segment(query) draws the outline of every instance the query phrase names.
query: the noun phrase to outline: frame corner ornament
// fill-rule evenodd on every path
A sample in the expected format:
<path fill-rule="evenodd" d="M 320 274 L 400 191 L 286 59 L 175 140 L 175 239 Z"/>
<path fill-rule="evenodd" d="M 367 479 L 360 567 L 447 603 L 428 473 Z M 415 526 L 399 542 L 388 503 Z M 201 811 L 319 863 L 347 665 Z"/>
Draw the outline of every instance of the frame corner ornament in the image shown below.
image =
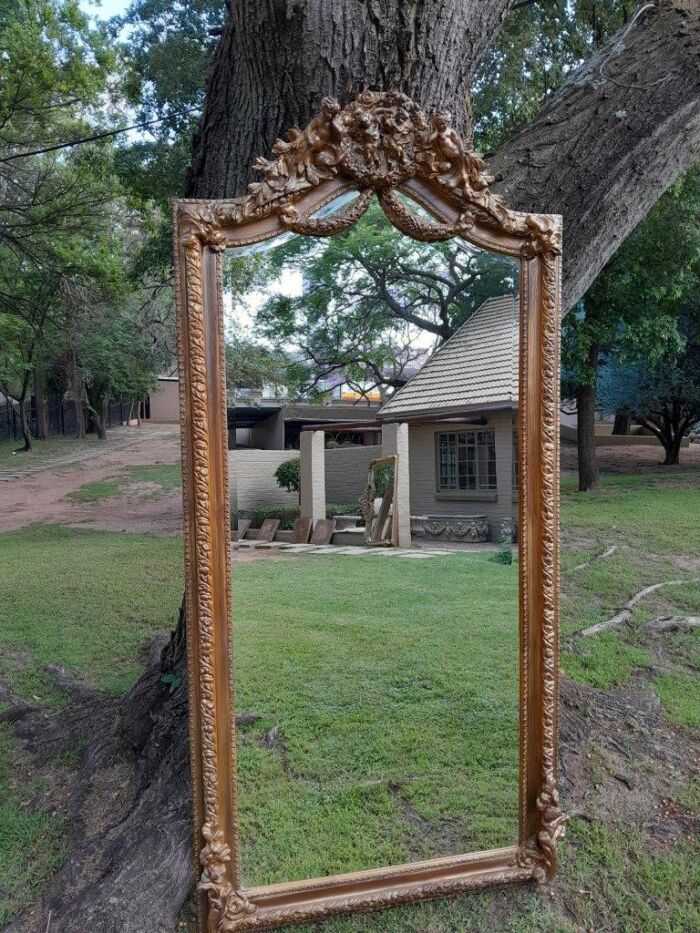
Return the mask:
<path fill-rule="evenodd" d="M 489 188 L 492 180 L 481 157 L 463 143 L 445 112 L 428 113 L 399 91 L 365 91 L 343 108 L 329 97 L 305 129 L 291 129 L 286 139 L 275 142 L 272 159 L 258 158 L 254 167 L 263 174 L 240 199 L 181 201 L 174 203 L 176 287 L 183 456 L 190 736 L 194 800 L 195 846 L 201 871 L 198 881 L 200 925 L 208 933 L 228 933 L 314 920 L 350 910 L 369 910 L 529 879 L 545 884 L 557 870 L 557 845 L 566 829 L 556 786 L 558 607 L 558 356 L 562 229 L 560 216 L 511 212 Z M 519 259 L 521 271 L 520 381 L 520 582 L 521 654 L 520 829 L 519 846 L 282 885 L 283 895 L 268 888 L 240 888 L 237 874 L 238 840 L 235 781 L 235 726 L 231 681 L 230 590 L 227 540 L 228 490 L 220 253 L 227 248 L 260 242 L 288 232 L 317 237 L 341 234 L 359 220 L 375 197 L 396 229 L 426 243 L 457 237 Z M 318 210 L 351 190 L 358 196 L 335 214 L 318 215 Z M 409 197 L 428 212 L 413 211 Z"/>
<path fill-rule="evenodd" d="M 241 918 L 255 913 L 256 908 L 245 895 L 235 890 L 233 885 L 227 877 L 227 871 L 231 858 L 231 851 L 222 829 L 214 827 L 206 822 L 202 827 L 202 836 L 206 843 L 200 854 L 200 862 L 202 866 L 202 874 L 197 886 L 197 891 L 208 894 L 209 902 L 207 933 L 233 933 L 240 925 Z"/>

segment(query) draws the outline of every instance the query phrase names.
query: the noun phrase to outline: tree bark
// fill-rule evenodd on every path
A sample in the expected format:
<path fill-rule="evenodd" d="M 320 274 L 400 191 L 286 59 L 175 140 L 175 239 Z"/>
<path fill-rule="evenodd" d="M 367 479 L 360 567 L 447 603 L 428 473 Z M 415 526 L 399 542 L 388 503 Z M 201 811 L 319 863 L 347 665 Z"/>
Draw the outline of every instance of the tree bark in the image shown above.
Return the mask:
<path fill-rule="evenodd" d="M 109 402 L 107 397 L 101 399 L 94 405 L 90 402 L 89 397 L 87 404 L 96 433 L 99 440 L 104 441 L 107 439 L 106 429 L 108 408 Z"/>
<path fill-rule="evenodd" d="M 207 88 L 204 116 L 194 144 L 193 161 L 187 184 L 187 196 L 213 198 L 241 196 L 252 178 L 251 165 L 257 155 L 269 155 L 275 139 L 292 126 L 306 126 L 325 96 L 335 96 L 343 105 L 365 88 L 399 89 L 427 107 L 451 110 L 459 131 L 469 131 L 466 103 L 474 73 L 484 53 L 492 45 L 512 0 L 460 0 L 426 0 L 411 4 L 395 0 L 368 3 L 364 0 L 239 0 L 231 5 L 231 14 L 219 42 Z"/>
<path fill-rule="evenodd" d="M 76 421 L 74 436 L 77 439 L 85 439 L 85 413 L 82 394 L 81 390 L 79 386 L 74 386 L 71 392 L 74 401 Z"/>
<path fill-rule="evenodd" d="M 37 439 L 45 440 L 48 436 L 48 416 L 46 398 L 46 385 L 45 372 L 42 366 L 38 365 L 34 367 L 34 394 L 36 414 L 36 435 Z"/>
<path fill-rule="evenodd" d="M 627 436 L 630 434 L 631 424 L 631 412 L 629 408 L 624 407 L 616 410 L 612 434 L 619 436 Z"/>
<path fill-rule="evenodd" d="M 27 416 L 26 407 L 26 398 L 27 392 L 24 388 L 17 407 L 17 414 L 19 421 L 23 439 L 23 447 L 19 449 L 22 452 L 28 452 L 32 450 L 32 438 L 30 426 Z"/>
<path fill-rule="evenodd" d="M 682 438 L 674 437 L 665 447 L 665 458 L 663 462 L 664 465 L 678 465 L 680 461 L 680 453 Z"/>
<path fill-rule="evenodd" d="M 562 214 L 564 218 L 565 248 L 563 308 L 568 309 L 579 299 L 621 243 L 679 174 L 700 158 L 700 4 L 695 0 L 663 0 L 657 5 L 649 3 L 552 96 L 534 120 L 486 161 L 497 180 L 494 187 L 513 208 Z M 273 140 L 292 125 L 304 125 L 318 108 L 323 95 L 333 94 L 343 103 L 364 87 L 397 87 L 428 108 L 452 110 L 458 128 L 464 129 L 464 100 L 480 58 L 493 41 L 509 3 L 441 2 L 437 0 L 411 5 L 385 1 L 381 16 L 372 16 L 360 0 L 310 0 L 303 6 L 275 0 L 237 2 L 217 49 L 187 185 L 188 196 L 213 198 L 241 196 L 252 177 L 250 166 L 257 155 L 269 155 Z"/>
<path fill-rule="evenodd" d="M 578 457 L 579 491 L 589 491 L 600 487 L 600 479 L 596 453 L 595 437 L 596 382 L 594 377 L 588 380 L 580 382 L 577 387 L 577 435 Z M 597 369 L 599 351 L 597 346 L 593 346 L 589 349 L 588 360 L 588 367 L 594 374 Z"/>

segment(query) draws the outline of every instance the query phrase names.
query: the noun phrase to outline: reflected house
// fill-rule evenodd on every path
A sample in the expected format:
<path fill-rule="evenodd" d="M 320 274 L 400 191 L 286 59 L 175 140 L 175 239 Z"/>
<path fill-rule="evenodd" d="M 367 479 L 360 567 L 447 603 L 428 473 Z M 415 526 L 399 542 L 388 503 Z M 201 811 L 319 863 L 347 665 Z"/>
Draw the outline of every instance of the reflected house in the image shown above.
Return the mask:
<path fill-rule="evenodd" d="M 374 420 L 365 422 L 365 431 L 381 427 L 381 455 L 398 454 L 397 502 L 398 506 L 398 545 L 404 547 L 419 539 L 473 544 L 511 540 L 516 532 L 517 501 L 515 428 L 518 403 L 518 357 L 519 301 L 515 295 L 488 298 L 456 332 L 438 348 L 421 369 L 379 409 Z M 317 423 L 307 426 L 302 436 L 302 513 L 305 501 L 315 501 L 314 512 L 320 508 L 317 488 L 312 496 L 314 481 L 313 436 L 321 447 L 326 428 Z M 333 543 L 345 543 L 340 536 Z M 307 516 L 315 520 L 321 513 Z"/>
<path fill-rule="evenodd" d="M 261 390 L 238 390 L 229 392 L 228 407 L 229 449 L 288 450 L 299 450 L 301 428 L 311 420 L 320 424 L 348 423 L 348 428 L 338 440 L 345 443 L 364 444 L 377 443 L 378 431 L 376 437 L 367 436 L 366 432 L 356 433 L 352 431 L 352 421 L 361 422 L 376 414 L 378 403 L 361 399 L 354 403 L 343 396 L 333 400 L 328 404 L 314 404 L 300 400 L 290 400 L 276 397 Z"/>
<path fill-rule="evenodd" d="M 518 398 L 519 301 L 513 294 L 487 299 L 466 322 L 433 355 L 422 369 L 379 410 L 378 419 L 384 424 L 400 422 L 408 425 L 409 471 L 409 506 L 412 536 L 461 541 L 500 540 L 514 531 L 517 500 L 514 439 Z"/>

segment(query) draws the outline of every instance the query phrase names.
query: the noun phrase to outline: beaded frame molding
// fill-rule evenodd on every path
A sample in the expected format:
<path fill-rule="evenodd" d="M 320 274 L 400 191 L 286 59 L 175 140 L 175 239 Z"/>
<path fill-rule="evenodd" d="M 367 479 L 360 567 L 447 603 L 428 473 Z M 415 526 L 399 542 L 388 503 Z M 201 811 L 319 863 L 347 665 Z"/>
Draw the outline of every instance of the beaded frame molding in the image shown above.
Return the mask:
<path fill-rule="evenodd" d="M 293 129 L 273 146 L 273 158 L 256 160 L 262 179 L 251 184 L 247 195 L 233 200 L 181 200 L 174 204 L 175 247 L 184 505 L 189 713 L 199 922 L 202 933 L 234 933 L 313 921 L 339 913 L 372 910 L 514 882 L 547 882 L 557 870 L 557 844 L 566 829 L 556 785 L 558 679 L 559 343 L 561 260 L 561 217 L 510 211 L 491 191 L 483 160 L 463 143 L 445 112 L 427 113 L 402 93 L 365 91 L 344 108 L 329 98 L 304 130 Z M 288 231 L 321 238 L 347 230 L 367 209 L 375 197 L 393 226 L 415 239 L 434 243 L 458 236 L 479 247 L 520 259 L 519 549 L 520 667 L 520 811 L 518 843 L 510 847 L 295 882 L 243 889 L 239 884 L 236 790 L 236 729 L 233 703 L 227 439 L 221 254 L 226 248 L 258 243 Z M 313 216 L 339 196 L 355 191 L 355 200 L 332 216 Z M 416 201 L 431 218 L 413 212 L 401 193 Z"/>

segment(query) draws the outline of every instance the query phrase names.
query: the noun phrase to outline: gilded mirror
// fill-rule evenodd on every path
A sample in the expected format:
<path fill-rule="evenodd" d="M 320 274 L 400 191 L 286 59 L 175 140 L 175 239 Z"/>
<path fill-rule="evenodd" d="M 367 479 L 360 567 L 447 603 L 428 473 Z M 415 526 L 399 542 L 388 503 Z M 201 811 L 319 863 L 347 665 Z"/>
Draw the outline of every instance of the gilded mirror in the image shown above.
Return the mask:
<path fill-rule="evenodd" d="M 305 130 L 294 130 L 255 166 L 263 174 L 245 197 L 230 201 L 181 201 L 175 205 L 186 548 L 189 706 L 199 918 L 202 931 L 238 931 L 314 921 L 341 912 L 377 909 L 509 882 L 547 881 L 556 869 L 556 844 L 565 827 L 556 789 L 558 610 L 558 352 L 561 227 L 558 216 L 512 213 L 490 190 L 482 159 L 464 147 L 444 113 L 427 114 L 399 92 L 365 92 L 343 109 L 330 99 Z M 223 331 L 235 306 L 255 306 L 259 321 L 283 309 L 299 347 L 301 322 L 334 335 L 337 322 L 354 315 L 353 343 L 375 349 L 376 333 L 362 329 L 372 315 L 395 310 L 382 331 L 389 349 L 378 366 L 392 384 L 380 392 L 350 366 L 313 398 L 241 402 L 226 391 Z M 249 528 L 265 469 L 285 461 L 297 462 L 300 492 L 286 529 L 269 509 L 259 528 Z"/>

